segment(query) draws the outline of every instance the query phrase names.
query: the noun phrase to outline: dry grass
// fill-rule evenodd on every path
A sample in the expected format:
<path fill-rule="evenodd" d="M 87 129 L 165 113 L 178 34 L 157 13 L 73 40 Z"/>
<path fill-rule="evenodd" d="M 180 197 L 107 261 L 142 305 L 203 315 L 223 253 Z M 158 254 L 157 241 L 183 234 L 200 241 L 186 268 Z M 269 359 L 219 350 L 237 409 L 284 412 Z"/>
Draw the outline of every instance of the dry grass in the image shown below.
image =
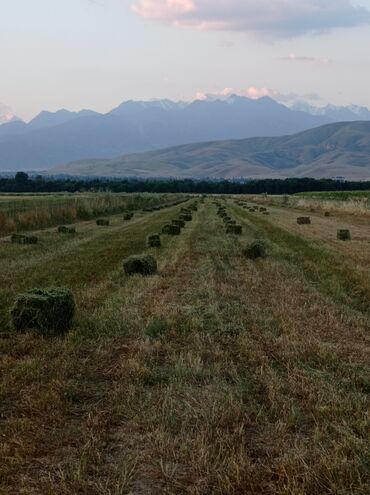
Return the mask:
<path fill-rule="evenodd" d="M 351 285 L 342 284 L 342 275 L 325 262 L 325 246 L 322 255 L 313 258 L 314 248 L 302 239 L 301 258 L 296 258 L 292 239 L 269 227 L 274 220 L 251 214 L 231 204 L 227 206 L 243 227 L 242 237 L 227 236 L 211 202 L 207 200 L 180 237 L 165 237 L 158 253 L 159 274 L 149 278 L 135 276 L 123 280 L 113 251 L 120 246 L 126 256 L 136 250 L 156 221 L 159 226 L 175 215 L 176 209 L 153 214 L 151 222 L 136 218 L 132 224 L 113 226 L 109 244 L 115 244 L 99 277 L 91 276 L 89 261 L 102 239 L 87 231 L 84 245 L 68 237 L 64 246 L 86 270 L 72 277 L 68 269 L 65 277 L 75 289 L 79 309 L 76 324 L 66 339 L 43 339 L 33 334 L 4 336 L 1 341 L 1 451 L 0 484 L 5 494 L 162 494 L 223 495 L 252 494 L 311 495 L 368 493 L 369 471 L 368 385 L 369 375 L 369 312 L 359 307 L 357 294 L 351 294 Z M 269 258 L 249 262 L 242 256 L 242 247 L 258 235 L 268 240 Z M 331 291 L 309 271 L 313 259 L 336 287 Z M 34 266 L 41 270 L 40 279 L 51 277 L 35 246 Z M 12 290 L 21 284 L 21 275 L 16 272 Z M 90 253 L 86 257 L 83 250 L 90 246 Z"/>

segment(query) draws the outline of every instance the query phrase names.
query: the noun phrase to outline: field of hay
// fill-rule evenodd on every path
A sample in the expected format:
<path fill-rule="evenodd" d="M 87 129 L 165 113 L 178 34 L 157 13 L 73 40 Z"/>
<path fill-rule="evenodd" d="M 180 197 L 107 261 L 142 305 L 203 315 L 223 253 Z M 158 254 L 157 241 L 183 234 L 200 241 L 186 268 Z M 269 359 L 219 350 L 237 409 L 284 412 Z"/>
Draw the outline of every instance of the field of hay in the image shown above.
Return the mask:
<path fill-rule="evenodd" d="M 248 197 L 187 198 L 179 196 L 127 195 L 117 211 L 94 211 L 88 219 L 73 218 L 76 234 L 57 233 L 58 218 L 25 230 L 38 237 L 38 244 L 12 244 L 5 231 L 0 243 L 0 493 L 6 495 L 143 495 L 242 495 L 353 495 L 368 495 L 370 479 L 370 425 L 369 414 L 370 368 L 370 219 L 364 209 L 331 207 L 318 198 L 314 206 L 290 198 Z M 74 294 L 77 310 L 71 330 L 63 336 L 46 336 L 36 331 L 15 331 L 10 324 L 10 310 L 17 294 L 38 287 L 69 287 Z M 149 276 L 124 274 L 123 259 L 149 253 L 157 260 L 158 272 Z M 182 208 L 198 203 L 179 235 L 161 235 L 161 247 L 147 247 L 148 237 L 180 217 Z M 248 245 L 257 239 L 265 251 L 262 257 L 248 257 Z M 351 241 L 337 240 L 337 230 L 350 229 Z M 301 215 L 310 216 L 311 224 L 296 224 Z M 108 226 L 96 226 L 96 217 L 109 219 Z M 135 213 L 130 221 L 123 220 L 123 210 Z"/>

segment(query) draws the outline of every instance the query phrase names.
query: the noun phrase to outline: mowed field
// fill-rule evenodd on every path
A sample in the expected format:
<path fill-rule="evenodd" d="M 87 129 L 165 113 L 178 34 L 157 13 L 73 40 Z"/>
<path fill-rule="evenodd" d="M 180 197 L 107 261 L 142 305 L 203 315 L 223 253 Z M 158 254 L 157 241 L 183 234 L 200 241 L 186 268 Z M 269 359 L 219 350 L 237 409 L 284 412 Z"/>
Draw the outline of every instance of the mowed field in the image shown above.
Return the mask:
<path fill-rule="evenodd" d="M 5 237 L 0 240 L 0 493 L 8 495 L 104 495 L 178 494 L 201 495 L 280 495 L 369 494 L 370 477 L 370 424 L 369 415 L 370 367 L 370 224 L 367 216 L 332 211 L 328 218 L 319 211 L 310 213 L 312 225 L 297 225 L 296 219 L 303 211 L 272 205 L 269 216 L 247 210 L 239 197 L 198 200 L 198 209 L 179 236 L 162 235 L 162 248 L 145 248 L 145 237 L 177 217 L 181 207 L 195 202 L 194 197 L 182 204 L 151 212 L 137 211 L 132 221 L 124 222 L 121 214 L 110 216 L 110 227 L 98 227 L 93 220 L 77 223 L 76 235 L 59 235 L 54 227 L 38 231 L 38 245 L 14 245 Z M 67 286 L 73 290 L 78 308 L 73 326 L 65 337 L 44 337 L 35 332 L 16 333 L 10 326 L 9 311 L 16 294 L 32 287 Z M 124 275 L 121 261 L 130 254 L 152 253 L 158 261 L 159 274 L 149 277 Z M 257 238 L 266 241 L 267 257 L 253 261 L 242 255 L 244 246 Z M 243 227 L 242 235 L 227 234 L 214 201 L 225 205 L 228 215 Z M 345 242 L 336 239 L 337 229 L 350 228 L 353 240 Z"/>

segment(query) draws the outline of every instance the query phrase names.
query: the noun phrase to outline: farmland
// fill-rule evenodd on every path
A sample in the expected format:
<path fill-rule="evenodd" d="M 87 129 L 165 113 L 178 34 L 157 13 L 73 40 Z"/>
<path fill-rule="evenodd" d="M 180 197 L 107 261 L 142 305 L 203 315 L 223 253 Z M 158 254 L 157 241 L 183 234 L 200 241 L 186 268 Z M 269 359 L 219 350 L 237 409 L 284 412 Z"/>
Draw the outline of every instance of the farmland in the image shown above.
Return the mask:
<path fill-rule="evenodd" d="M 352 198 L 282 197 L 209 197 L 204 199 L 174 195 L 88 195 L 80 198 L 59 196 L 0 198 L 3 226 L 0 242 L 0 459 L 0 494 L 87 494 L 189 494 L 196 495 L 279 494 L 283 495 L 368 494 L 369 474 L 369 434 L 370 224 L 367 197 L 357 202 Z M 71 330 L 64 336 L 43 336 L 36 331 L 15 332 L 10 323 L 10 309 L 17 294 L 32 288 L 58 286 L 71 288 L 78 308 Z M 146 237 L 178 217 L 182 209 L 197 202 L 198 207 L 179 235 L 161 235 L 161 247 L 146 247 Z M 158 261 L 158 273 L 149 277 L 125 275 L 121 260 L 140 253 L 151 253 Z M 243 254 L 243 247 L 258 239 L 266 246 L 266 256 L 252 261 Z M 12 244 L 9 235 L 17 229 L 38 236 L 36 245 Z M 243 229 L 241 235 L 227 234 L 220 208 Z M 56 225 L 68 221 L 77 227 L 74 235 L 57 233 Z M 337 239 L 338 229 L 350 229 L 352 240 L 344 242 Z M 309 214 L 311 224 L 298 226 L 296 219 Z M 94 220 L 102 214 L 110 223 L 99 227 Z M 36 202 L 46 217 L 31 215 Z M 131 221 L 122 220 L 125 210 L 135 213 Z M 65 210 L 77 212 L 73 217 L 58 215 Z M 268 216 L 259 210 L 268 207 Z"/>

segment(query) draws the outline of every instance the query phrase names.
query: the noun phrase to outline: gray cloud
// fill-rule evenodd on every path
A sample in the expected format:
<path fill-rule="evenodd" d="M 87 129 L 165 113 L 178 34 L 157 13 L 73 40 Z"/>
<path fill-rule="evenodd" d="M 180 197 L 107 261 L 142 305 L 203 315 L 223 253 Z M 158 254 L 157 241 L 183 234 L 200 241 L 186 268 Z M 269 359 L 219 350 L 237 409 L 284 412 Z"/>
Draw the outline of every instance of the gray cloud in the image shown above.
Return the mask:
<path fill-rule="evenodd" d="M 323 33 L 336 28 L 346 28 L 370 24 L 370 11 L 363 7 L 356 6 L 349 0 L 184 0 L 136 0 L 132 7 L 133 11 L 144 18 L 177 26 L 205 31 L 210 30 L 237 31 L 246 32 L 263 38 L 286 38 Z"/>

